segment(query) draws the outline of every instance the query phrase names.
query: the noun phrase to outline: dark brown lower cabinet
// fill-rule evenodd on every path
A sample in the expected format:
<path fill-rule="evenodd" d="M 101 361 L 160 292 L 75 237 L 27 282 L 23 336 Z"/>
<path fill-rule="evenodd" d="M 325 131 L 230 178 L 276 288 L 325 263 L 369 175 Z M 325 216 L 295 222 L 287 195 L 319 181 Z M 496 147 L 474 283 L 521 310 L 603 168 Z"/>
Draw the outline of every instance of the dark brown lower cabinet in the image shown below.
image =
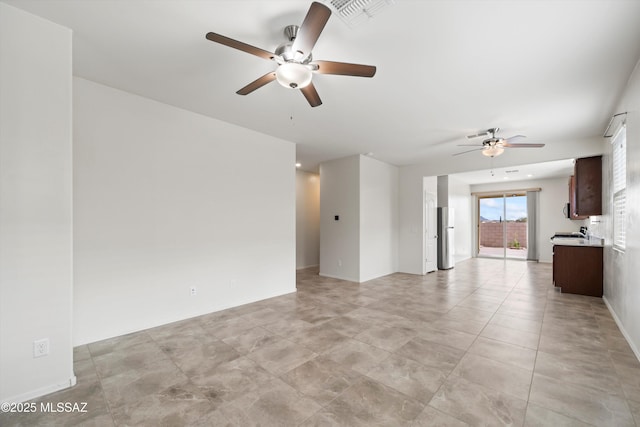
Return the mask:
<path fill-rule="evenodd" d="M 553 281 L 556 287 L 559 287 L 563 293 L 568 293 L 599 297 L 603 296 L 603 248 L 592 246 L 574 246 L 554 245 L 553 250 Z"/>

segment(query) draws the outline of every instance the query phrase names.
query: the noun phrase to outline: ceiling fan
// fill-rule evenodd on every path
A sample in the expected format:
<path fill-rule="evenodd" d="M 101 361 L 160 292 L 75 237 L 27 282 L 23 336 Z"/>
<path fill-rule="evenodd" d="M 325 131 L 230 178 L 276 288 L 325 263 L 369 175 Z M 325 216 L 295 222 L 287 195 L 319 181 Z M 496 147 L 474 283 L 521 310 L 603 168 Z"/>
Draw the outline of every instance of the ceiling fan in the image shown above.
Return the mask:
<path fill-rule="evenodd" d="M 313 73 L 367 77 L 373 77 L 376 71 L 375 66 L 328 61 L 313 60 L 311 52 L 328 20 L 332 12 L 327 6 L 317 2 L 313 2 L 300 27 L 293 25 L 285 27 L 284 33 L 288 40 L 277 47 L 273 53 L 212 32 L 205 34 L 208 40 L 234 48 L 277 63 L 276 70 L 265 74 L 236 92 L 241 95 L 246 95 L 275 80 L 285 87 L 292 89 L 299 89 L 312 107 L 320 106 L 322 102 L 312 82 Z"/>
<path fill-rule="evenodd" d="M 482 150 L 482 154 L 488 157 L 495 157 L 501 155 L 504 151 L 505 148 L 537 148 L 544 147 L 546 144 L 536 143 L 515 143 L 513 142 L 527 137 L 523 135 L 517 135 L 506 138 L 496 137 L 495 134 L 501 129 L 497 128 L 491 128 L 477 134 L 467 136 L 468 139 L 473 139 L 479 137 L 489 136 L 490 137 L 482 141 L 481 146 L 477 144 L 460 144 L 457 146 L 471 146 L 476 148 L 458 153 L 452 155 L 456 156 L 470 152 Z"/>

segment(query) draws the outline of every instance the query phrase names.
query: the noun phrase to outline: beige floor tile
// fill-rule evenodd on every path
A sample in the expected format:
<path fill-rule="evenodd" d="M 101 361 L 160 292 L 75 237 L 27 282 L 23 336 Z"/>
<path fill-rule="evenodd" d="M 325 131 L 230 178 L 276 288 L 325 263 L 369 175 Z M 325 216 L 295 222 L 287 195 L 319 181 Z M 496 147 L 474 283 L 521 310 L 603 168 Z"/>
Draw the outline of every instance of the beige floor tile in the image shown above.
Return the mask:
<path fill-rule="evenodd" d="M 197 317 L 168 324 L 147 330 L 146 333 L 153 339 L 157 341 L 167 337 L 186 336 L 202 336 L 206 334 L 204 326 L 207 322 L 203 322 L 204 317 Z"/>
<path fill-rule="evenodd" d="M 424 410 L 410 425 L 412 427 L 464 427 L 470 425 L 453 417 L 432 407 L 426 406 Z"/>
<path fill-rule="evenodd" d="M 242 396 L 230 404 L 222 406 L 219 410 L 233 425 L 242 426 L 294 426 L 298 425 L 318 411 L 321 406 L 279 379 L 274 379 L 259 388 Z"/>
<path fill-rule="evenodd" d="M 436 325 L 432 327 L 427 326 L 425 327 L 421 327 L 418 331 L 418 337 L 422 338 L 428 341 L 450 346 L 462 350 L 467 350 L 477 338 L 476 334 L 440 327 Z"/>
<path fill-rule="evenodd" d="M 635 425 L 634 421 L 625 399 L 619 397 L 608 395 L 599 390 L 567 383 L 556 379 L 534 374 L 529 401 L 578 420 L 596 425 L 609 426 L 631 426 Z"/>
<path fill-rule="evenodd" d="M 360 378 L 362 375 L 332 360 L 326 356 L 320 356 L 303 364 L 283 375 L 280 378 L 285 382 L 323 406 L 329 403 Z"/>
<path fill-rule="evenodd" d="M 112 410 L 120 406 L 130 404 L 151 394 L 157 393 L 171 386 L 178 384 L 182 384 L 188 381 L 188 377 L 171 362 L 163 361 L 151 364 L 142 371 L 129 371 L 116 375 L 101 379 L 102 386 L 105 398 Z"/>
<path fill-rule="evenodd" d="M 319 354 L 329 351 L 334 348 L 342 345 L 351 339 L 347 336 L 343 335 L 332 329 L 319 325 L 299 332 L 293 333 L 287 336 L 288 339 L 306 347 L 311 350 Z"/>
<path fill-rule="evenodd" d="M 385 312 L 386 311 L 377 310 L 367 307 L 361 307 L 357 309 L 344 315 L 357 320 L 368 322 L 371 326 L 375 324 L 381 325 L 382 324 L 387 324 L 394 321 L 399 322 L 403 322 L 407 320 L 407 319 L 397 315 Z"/>
<path fill-rule="evenodd" d="M 468 320 L 480 323 L 486 323 L 491 319 L 495 312 L 495 310 L 490 311 L 465 307 L 458 305 L 452 309 L 443 317 L 447 318 L 459 320 Z"/>
<path fill-rule="evenodd" d="M 401 347 L 417 335 L 418 331 L 414 328 L 402 327 L 394 327 L 383 325 L 379 325 L 367 329 L 355 336 L 354 339 L 361 341 L 381 349 L 391 352 Z"/>
<path fill-rule="evenodd" d="M 556 379 L 564 382 L 592 388 L 599 390 L 606 394 L 624 397 L 622 386 L 611 363 L 597 363 L 587 362 L 577 357 L 564 356 L 560 356 L 538 351 L 535 368 L 535 373 Z"/>
<path fill-rule="evenodd" d="M 610 360 L 606 346 L 603 342 L 595 341 L 589 341 L 582 339 L 574 339 L 569 335 L 562 337 L 551 336 L 543 333 L 540 338 L 539 346 L 538 350 L 551 354 L 569 357 L 576 357 L 588 361 L 599 363 L 609 363 Z"/>
<path fill-rule="evenodd" d="M 341 334 L 350 337 L 352 337 L 371 327 L 371 323 L 365 320 L 363 320 L 345 316 L 342 316 L 335 319 L 329 321 L 324 324 L 323 323 L 323 327 L 332 329 Z"/>
<path fill-rule="evenodd" d="M 215 370 L 210 373 L 192 376 L 190 379 L 215 406 L 218 407 L 225 403 L 231 402 L 249 392 L 272 380 L 274 376 L 251 360 L 245 357 L 241 357 L 232 361 L 217 366 Z"/>
<path fill-rule="evenodd" d="M 525 319 L 518 317 L 497 314 L 490 320 L 489 324 L 518 330 L 535 334 L 539 334 L 542 326 L 542 321 L 533 320 Z"/>
<path fill-rule="evenodd" d="M 511 395 L 519 399 L 526 401 L 528 398 L 532 375 L 532 371 L 477 355 L 468 352 L 460 361 L 452 373 L 465 379 L 493 390 Z"/>
<path fill-rule="evenodd" d="M 463 350 L 425 340 L 421 338 L 415 338 L 395 352 L 397 354 L 415 361 L 424 365 L 434 367 L 448 373 L 453 370 L 465 353 Z"/>
<path fill-rule="evenodd" d="M 147 395 L 128 404 L 124 404 L 113 411 L 113 417 L 117 425 L 186 425 L 193 424 L 203 418 L 209 417 L 215 409 L 211 402 L 193 385 L 189 383 L 172 386 L 157 393 Z"/>
<path fill-rule="evenodd" d="M 160 348 L 155 342 L 151 341 L 132 346 L 127 349 L 109 352 L 93 358 L 96 371 L 100 378 L 105 378 L 129 372 L 141 373 L 146 371 L 155 369 L 160 364 L 171 365 L 170 359 Z"/>
<path fill-rule="evenodd" d="M 524 427 L 546 427 L 550 426 L 557 427 L 588 427 L 593 425 L 591 424 L 587 424 L 580 421 L 539 406 L 533 403 L 529 403 L 527 408 Z"/>
<path fill-rule="evenodd" d="M 300 320 L 281 319 L 277 321 L 266 324 L 262 326 L 269 331 L 278 335 L 285 337 L 291 334 L 309 329 L 313 327 L 313 325 L 307 322 Z"/>
<path fill-rule="evenodd" d="M 628 401 L 629 407 L 635 420 L 636 424 L 636 425 L 640 425 L 640 402 L 632 401 Z"/>
<path fill-rule="evenodd" d="M 475 354 L 481 356 L 500 362 L 509 364 L 533 372 L 537 352 L 531 349 L 487 338 L 480 336 L 469 349 L 469 353 Z"/>
<path fill-rule="evenodd" d="M 431 323 L 432 327 L 436 328 L 452 330 L 476 335 L 480 334 L 482 330 L 487 326 L 487 322 L 480 322 L 472 320 L 464 320 L 454 319 L 446 317 L 442 317 Z"/>
<path fill-rule="evenodd" d="M 235 336 L 223 339 L 223 342 L 235 349 L 238 353 L 243 354 L 250 353 L 266 345 L 274 342 L 280 339 L 280 336 L 262 327 L 256 327 L 247 331 Z"/>
<path fill-rule="evenodd" d="M 203 341 L 191 340 L 188 345 L 183 345 L 177 346 L 171 343 L 171 346 L 163 344 L 162 348 L 171 358 L 176 365 L 186 374 L 190 376 L 211 372 L 219 365 L 238 358 L 240 355 L 233 347 L 217 339 L 213 339 L 210 341 Z"/>
<path fill-rule="evenodd" d="M 91 358 L 91 354 L 87 345 L 80 345 L 82 346 L 78 346 L 73 349 L 73 358 L 74 362 L 76 362 L 89 359 Z"/>
<path fill-rule="evenodd" d="M 367 376 L 412 398 L 425 404 L 429 402 L 433 395 L 447 378 L 448 372 L 432 367 L 426 366 L 412 360 L 397 355 L 393 355 L 383 361 L 368 372 Z"/>
<path fill-rule="evenodd" d="M 366 426 L 377 425 L 392 426 L 402 425 L 412 421 L 423 411 L 424 405 L 382 384 L 367 378 L 363 378 L 350 387 L 328 405 L 321 410 L 304 425 L 333 425 L 346 426 L 359 425 Z"/>
<path fill-rule="evenodd" d="M 362 374 L 365 374 L 376 365 L 383 360 L 389 357 L 390 353 L 386 351 L 357 340 L 353 339 L 346 343 L 329 351 L 325 355 L 335 361 Z"/>
<path fill-rule="evenodd" d="M 276 375 L 280 375 L 287 372 L 304 363 L 316 357 L 316 353 L 301 345 L 285 339 L 280 340 L 266 345 L 248 354 L 247 357 L 268 371 Z"/>
<path fill-rule="evenodd" d="M 532 349 L 536 350 L 538 347 L 538 343 L 540 338 L 539 334 L 532 333 L 490 324 L 479 334 L 484 337 Z"/>
<path fill-rule="evenodd" d="M 523 425 L 526 407 L 526 401 L 511 396 L 511 395 L 490 389 L 466 380 L 453 374 L 439 390 L 431 401 L 429 405 L 471 425 Z"/>
<path fill-rule="evenodd" d="M 124 350 L 130 347 L 143 343 L 147 343 L 153 340 L 151 338 L 145 331 L 125 335 L 89 344 L 88 347 L 92 357 L 97 357 L 112 352 L 120 350 Z"/>

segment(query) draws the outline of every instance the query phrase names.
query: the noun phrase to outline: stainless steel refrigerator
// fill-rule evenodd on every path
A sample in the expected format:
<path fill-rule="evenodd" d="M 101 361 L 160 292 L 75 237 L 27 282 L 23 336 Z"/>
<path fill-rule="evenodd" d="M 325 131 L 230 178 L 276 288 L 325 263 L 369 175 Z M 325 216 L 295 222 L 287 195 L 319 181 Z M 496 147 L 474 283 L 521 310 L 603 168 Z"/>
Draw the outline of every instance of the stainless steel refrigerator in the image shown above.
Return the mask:
<path fill-rule="evenodd" d="M 437 249 L 437 265 L 438 269 L 443 270 L 454 268 L 454 249 L 455 245 L 454 234 L 454 208 L 440 207 L 437 210 L 437 228 L 438 232 Z"/>

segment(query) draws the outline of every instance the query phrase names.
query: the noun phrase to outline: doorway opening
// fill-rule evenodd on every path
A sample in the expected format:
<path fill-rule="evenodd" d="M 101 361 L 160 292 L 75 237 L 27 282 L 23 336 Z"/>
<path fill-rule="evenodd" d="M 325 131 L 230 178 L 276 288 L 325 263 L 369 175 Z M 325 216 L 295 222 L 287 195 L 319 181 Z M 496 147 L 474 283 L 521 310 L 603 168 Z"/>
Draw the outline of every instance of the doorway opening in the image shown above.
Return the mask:
<path fill-rule="evenodd" d="M 514 193 L 510 192 L 499 194 L 478 196 L 477 240 L 478 244 L 478 257 L 520 259 L 527 260 L 528 233 L 527 224 L 527 200 L 526 193 L 520 192 Z"/>

